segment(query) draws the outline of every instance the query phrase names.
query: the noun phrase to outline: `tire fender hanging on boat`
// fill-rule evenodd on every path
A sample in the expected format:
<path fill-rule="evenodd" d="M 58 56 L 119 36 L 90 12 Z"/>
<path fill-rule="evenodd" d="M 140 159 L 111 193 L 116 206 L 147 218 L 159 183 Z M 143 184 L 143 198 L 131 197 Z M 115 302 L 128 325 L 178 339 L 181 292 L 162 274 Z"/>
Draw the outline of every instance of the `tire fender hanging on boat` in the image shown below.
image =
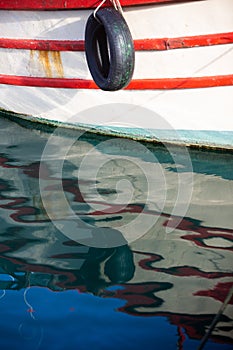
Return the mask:
<path fill-rule="evenodd" d="M 85 31 L 85 49 L 88 66 L 94 81 L 100 89 L 107 91 L 116 91 L 126 87 L 129 83 L 131 81 L 134 69 L 135 56 L 133 40 L 128 26 L 123 16 L 114 8 L 102 8 L 97 11 L 95 15 L 93 13 L 88 19 Z"/>

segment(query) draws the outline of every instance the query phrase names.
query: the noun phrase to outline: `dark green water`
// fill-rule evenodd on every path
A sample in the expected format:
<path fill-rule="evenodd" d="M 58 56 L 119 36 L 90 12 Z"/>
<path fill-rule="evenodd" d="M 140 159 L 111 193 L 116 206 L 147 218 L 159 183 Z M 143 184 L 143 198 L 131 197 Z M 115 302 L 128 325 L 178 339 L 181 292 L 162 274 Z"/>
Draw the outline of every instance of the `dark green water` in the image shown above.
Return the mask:
<path fill-rule="evenodd" d="M 0 124 L 0 349 L 157 349 L 198 349 L 214 318 L 229 295 L 233 282 L 232 270 L 233 214 L 233 157 L 232 153 L 198 151 L 181 148 L 155 146 L 122 139 L 108 138 L 64 130 L 32 128 L 1 117 Z M 232 349 L 233 301 L 232 297 L 220 315 L 205 344 L 204 349 Z"/>

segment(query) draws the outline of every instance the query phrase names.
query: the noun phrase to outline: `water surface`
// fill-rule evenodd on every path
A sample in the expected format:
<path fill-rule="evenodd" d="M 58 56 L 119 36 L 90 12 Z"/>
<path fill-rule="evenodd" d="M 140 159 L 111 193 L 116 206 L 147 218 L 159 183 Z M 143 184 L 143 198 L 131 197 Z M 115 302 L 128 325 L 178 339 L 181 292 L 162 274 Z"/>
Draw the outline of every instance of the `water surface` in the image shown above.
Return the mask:
<path fill-rule="evenodd" d="M 232 287 L 233 190 L 233 155 L 228 153 L 159 146 L 62 130 L 33 128 L 0 117 L 0 266 L 0 348 L 5 349 L 145 349 L 197 349 Z M 233 302 L 232 297 L 219 318 L 205 345 L 205 349 L 232 349 Z"/>

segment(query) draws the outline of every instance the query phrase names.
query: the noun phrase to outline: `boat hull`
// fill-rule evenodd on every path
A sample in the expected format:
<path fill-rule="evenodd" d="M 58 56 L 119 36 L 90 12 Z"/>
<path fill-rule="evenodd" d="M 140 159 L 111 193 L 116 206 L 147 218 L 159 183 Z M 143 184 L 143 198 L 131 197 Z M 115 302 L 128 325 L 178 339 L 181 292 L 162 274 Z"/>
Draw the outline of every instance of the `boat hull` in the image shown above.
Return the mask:
<path fill-rule="evenodd" d="M 48 3 L 43 0 L 21 0 L 20 2 L 17 0 L 0 0 L 0 9 L 14 10 L 18 9 L 19 10 L 58 10 L 77 9 L 96 8 L 98 1 L 94 0 L 50 0 Z M 120 0 L 122 7 L 129 6 L 142 5 L 153 4 L 174 2 L 174 0 Z M 102 6 L 112 6 L 111 0 L 106 0 Z M 176 2 L 180 2 L 185 1 L 183 0 L 176 0 Z M 191 0 L 186 0 L 187 1 L 193 1 Z"/>
<path fill-rule="evenodd" d="M 99 90 L 93 81 L 87 66 L 84 49 L 84 34 L 85 24 L 92 11 L 88 9 L 63 11 L 0 11 L 0 16 L 3 20 L 0 25 L 0 109 L 17 113 L 22 117 L 34 121 L 50 123 L 67 127 L 87 129 L 98 132 L 163 142 L 172 142 L 189 145 L 229 148 L 233 148 L 233 107 L 231 102 L 233 95 L 233 34 L 232 30 L 233 16 L 233 3 L 229 0 L 207 0 L 187 2 L 170 2 L 166 5 L 157 3 L 145 6 L 128 7 L 124 9 L 124 15 L 133 36 L 136 53 L 134 74 L 133 79 L 126 89 L 116 92 L 106 92 Z"/>

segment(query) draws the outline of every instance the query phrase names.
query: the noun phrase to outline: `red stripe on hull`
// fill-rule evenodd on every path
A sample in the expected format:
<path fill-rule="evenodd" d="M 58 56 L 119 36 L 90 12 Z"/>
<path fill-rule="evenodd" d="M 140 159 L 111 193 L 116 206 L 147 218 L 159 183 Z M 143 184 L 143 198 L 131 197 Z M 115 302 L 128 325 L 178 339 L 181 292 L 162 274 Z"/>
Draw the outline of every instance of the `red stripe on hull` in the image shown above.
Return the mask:
<path fill-rule="evenodd" d="M 163 50 L 166 50 L 182 48 L 188 48 L 204 46 L 208 46 L 233 43 L 233 31 L 228 33 L 223 33 L 204 35 L 184 37 L 172 38 L 143 39 L 135 40 L 134 42 L 135 50 L 138 51 Z M 84 51 L 85 47 L 85 44 L 83 40 L 76 41 L 66 40 L 56 40 L 16 39 L 0 38 L 0 48 L 17 49 L 35 50 L 52 51 Z"/>
<path fill-rule="evenodd" d="M 137 51 L 158 50 L 166 50 L 182 48 L 188 48 L 204 46 L 209 46 L 216 45 L 233 43 L 233 31 L 228 33 L 222 33 L 203 35 L 185 37 L 171 38 L 147 39 L 135 40 L 135 48 Z"/>
<path fill-rule="evenodd" d="M 54 40 L 22 39 L 16 39 L 0 38 L 0 48 L 15 49 L 35 50 L 48 51 L 84 51 L 85 49 L 85 44 L 83 40 L 76 41 L 64 40 Z"/>
<path fill-rule="evenodd" d="M 139 79 L 131 81 L 131 82 L 126 89 L 129 90 L 155 90 L 186 89 L 203 88 L 225 86 L 233 86 L 233 75 L 221 75 L 219 76 L 193 77 L 183 78 L 174 78 L 152 79 Z M 98 89 L 95 83 L 91 80 L 58 78 L 50 78 L 32 77 L 20 76 L 4 75 L 0 75 L 0 84 L 4 84 L 22 86 L 38 87 L 57 88 L 82 89 Z"/>
<path fill-rule="evenodd" d="M 47 1 L 41 0 L 0 0 L 0 9 L 13 10 L 41 10 L 74 9 L 96 8 L 100 4 L 101 0 L 51 0 Z M 179 2 L 184 2 L 184 0 L 121 0 L 121 6 L 125 6 L 144 5 L 149 4 Z M 112 6 L 111 0 L 107 0 L 106 4 L 103 6 Z M 185 0 L 188 1 L 194 1 L 192 0 Z M 195 0 L 200 1 L 202 0 Z"/>

